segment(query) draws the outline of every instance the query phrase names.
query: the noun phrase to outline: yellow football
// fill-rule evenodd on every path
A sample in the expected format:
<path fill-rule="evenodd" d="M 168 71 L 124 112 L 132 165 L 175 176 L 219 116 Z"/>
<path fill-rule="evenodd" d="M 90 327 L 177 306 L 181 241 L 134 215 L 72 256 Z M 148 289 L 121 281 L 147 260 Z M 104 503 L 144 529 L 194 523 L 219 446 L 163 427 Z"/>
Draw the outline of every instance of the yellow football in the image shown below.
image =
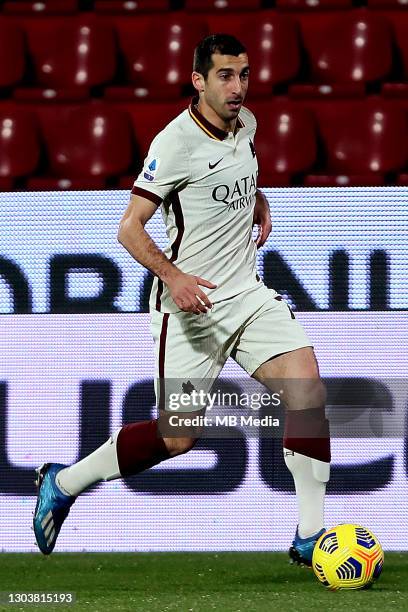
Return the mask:
<path fill-rule="evenodd" d="M 341 524 L 328 530 L 320 537 L 315 546 L 312 561 L 313 569 L 319 581 L 331 590 L 367 588 L 381 575 L 384 559 L 384 555 L 381 545 L 375 535 L 366 528 L 359 525 L 349 524 Z"/>

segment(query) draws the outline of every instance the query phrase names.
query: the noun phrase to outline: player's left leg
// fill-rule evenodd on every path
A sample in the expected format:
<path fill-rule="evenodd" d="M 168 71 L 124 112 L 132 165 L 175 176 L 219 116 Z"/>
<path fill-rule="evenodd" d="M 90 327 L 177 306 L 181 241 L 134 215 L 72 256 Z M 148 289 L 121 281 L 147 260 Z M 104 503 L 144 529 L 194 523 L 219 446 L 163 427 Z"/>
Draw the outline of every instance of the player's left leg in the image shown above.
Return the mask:
<path fill-rule="evenodd" d="M 284 390 L 282 398 L 285 406 L 284 459 L 294 479 L 298 505 L 299 522 L 290 555 L 293 560 L 310 565 L 314 544 L 323 527 L 323 513 L 325 492 L 330 470 L 330 444 L 328 423 L 325 417 L 325 389 L 321 380 L 311 341 L 288 305 L 277 292 L 261 284 L 252 297 L 253 313 L 247 321 L 231 355 L 247 372 L 274 392 Z"/>
<path fill-rule="evenodd" d="M 324 530 L 324 503 L 326 487 L 330 472 L 330 439 L 328 422 L 325 416 L 325 389 L 320 377 L 317 363 L 312 347 L 304 347 L 277 356 L 264 363 L 253 373 L 253 377 L 276 392 L 275 385 L 278 380 L 283 392 L 286 412 L 283 448 L 285 462 L 293 477 L 297 496 L 299 523 L 293 543 L 289 553 L 292 560 L 299 563 L 310 565 L 314 544 Z"/>

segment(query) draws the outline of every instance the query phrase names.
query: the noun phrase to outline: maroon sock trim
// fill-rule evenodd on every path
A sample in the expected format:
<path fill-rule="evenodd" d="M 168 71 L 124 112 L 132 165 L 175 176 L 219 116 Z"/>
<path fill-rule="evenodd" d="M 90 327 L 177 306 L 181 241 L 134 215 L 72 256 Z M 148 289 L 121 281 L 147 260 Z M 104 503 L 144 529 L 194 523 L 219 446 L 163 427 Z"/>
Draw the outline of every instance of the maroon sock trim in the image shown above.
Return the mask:
<path fill-rule="evenodd" d="M 325 411 L 324 407 L 311 409 L 286 411 L 286 416 L 284 437 L 283 444 L 287 449 L 321 461 L 327 462 L 331 461 L 329 423 L 325 416 Z"/>
<path fill-rule="evenodd" d="M 169 313 L 165 313 L 163 316 L 162 324 L 159 341 L 159 345 L 158 368 L 159 378 L 157 390 L 158 394 L 158 404 L 159 410 L 165 410 L 165 360 L 166 344 L 168 327 Z"/>
<path fill-rule="evenodd" d="M 117 455 L 119 470 L 122 476 L 127 476 L 136 474 L 159 463 L 170 456 L 162 437 L 158 437 L 158 431 L 157 420 L 151 420 L 125 425 L 120 431 L 117 438 Z"/>

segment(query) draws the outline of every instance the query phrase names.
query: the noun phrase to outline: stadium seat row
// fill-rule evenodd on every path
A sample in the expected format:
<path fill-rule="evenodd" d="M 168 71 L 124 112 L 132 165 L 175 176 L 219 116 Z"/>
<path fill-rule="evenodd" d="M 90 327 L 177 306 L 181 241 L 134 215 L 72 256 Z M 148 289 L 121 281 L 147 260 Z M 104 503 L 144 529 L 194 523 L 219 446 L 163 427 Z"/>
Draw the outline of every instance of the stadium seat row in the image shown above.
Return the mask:
<path fill-rule="evenodd" d="M 185 107 L 185 102 L 170 103 L 111 104 L 94 101 L 75 105 L 37 105 L 28 110 L 27 105 L 3 104 L 0 108 L 0 186 L 3 191 L 15 188 L 34 189 L 76 189 L 114 187 L 130 188 L 134 176 L 138 173 L 152 137 Z M 260 186 L 303 184 L 311 186 L 326 185 L 363 185 L 408 184 L 408 103 L 394 102 L 374 96 L 363 100 L 310 104 L 281 97 L 269 102 L 263 101 L 249 105 L 257 117 L 258 127 L 255 144 L 260 167 Z"/>
<path fill-rule="evenodd" d="M 272 10 L 255 13 L 232 13 L 226 16 L 202 15 L 191 16 L 183 12 L 175 12 L 164 15 L 133 17 L 107 17 L 86 13 L 67 17 L 32 19 L 1 17 L 0 22 L 0 85 L 4 97 L 10 96 L 20 100 L 75 100 L 103 96 L 114 100 L 177 99 L 189 93 L 193 50 L 199 40 L 213 30 L 236 34 L 247 46 L 251 63 L 251 97 L 260 97 L 289 93 L 292 97 L 363 96 L 367 93 L 378 93 L 382 87 L 384 95 L 408 96 L 408 11 L 396 11 L 385 15 L 361 9 L 343 12 L 332 11 L 308 16 L 284 15 Z"/>
<path fill-rule="evenodd" d="M 385 8 L 400 8 L 406 5 L 405 0 L 0 0 L 0 10 L 7 14 L 21 15 L 25 14 L 38 15 L 72 14 L 81 10 L 94 10 L 101 13 L 122 14 L 134 14 L 150 12 L 162 12 L 177 9 L 184 9 L 190 12 L 225 12 L 241 10 L 258 10 L 266 8 L 276 8 L 283 11 L 296 10 L 314 11 L 336 9 L 347 9 L 351 7 L 365 5 L 372 9 Z"/>

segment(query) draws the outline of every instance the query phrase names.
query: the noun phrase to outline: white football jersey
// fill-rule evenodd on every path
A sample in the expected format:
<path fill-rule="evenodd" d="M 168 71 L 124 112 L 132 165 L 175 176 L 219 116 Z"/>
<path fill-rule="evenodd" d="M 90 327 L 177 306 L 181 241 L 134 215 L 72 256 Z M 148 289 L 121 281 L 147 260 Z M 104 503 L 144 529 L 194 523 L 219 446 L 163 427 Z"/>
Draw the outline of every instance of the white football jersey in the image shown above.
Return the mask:
<path fill-rule="evenodd" d="M 183 272 L 199 276 L 217 285 L 216 289 L 201 287 L 213 303 L 232 297 L 256 285 L 259 281 L 256 270 L 256 246 L 252 237 L 252 228 L 258 169 L 254 145 L 256 122 L 254 115 L 242 106 L 236 125 L 235 133 L 226 133 L 208 122 L 197 109 L 195 98 L 190 106 L 166 126 L 153 140 L 142 170 L 135 182 L 132 190 L 133 194 L 140 195 L 160 205 L 169 241 L 164 253 Z M 150 308 L 163 312 L 173 313 L 180 310 L 173 301 L 165 284 L 155 276 L 150 299 Z"/>

